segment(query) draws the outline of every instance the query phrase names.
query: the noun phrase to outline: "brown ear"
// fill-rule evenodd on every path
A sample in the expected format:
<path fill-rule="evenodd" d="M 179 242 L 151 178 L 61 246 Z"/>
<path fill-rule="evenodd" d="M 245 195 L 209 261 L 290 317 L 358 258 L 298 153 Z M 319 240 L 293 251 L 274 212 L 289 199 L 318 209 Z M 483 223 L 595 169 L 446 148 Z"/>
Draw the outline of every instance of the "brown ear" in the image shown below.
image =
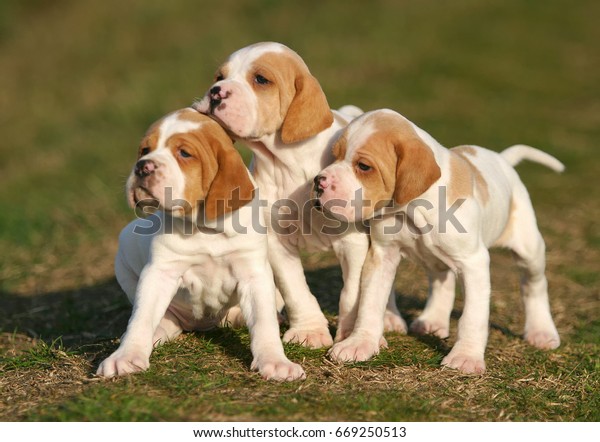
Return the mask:
<path fill-rule="evenodd" d="M 295 87 L 296 93 L 289 107 L 281 128 L 281 138 L 284 143 L 288 144 L 301 141 L 316 135 L 330 126 L 333 122 L 333 115 L 330 109 L 326 98 L 317 79 L 308 73 L 298 74 L 295 80 Z"/>
<path fill-rule="evenodd" d="M 217 159 L 217 172 L 211 184 L 204 201 L 204 220 L 213 220 L 226 214 L 236 210 L 247 204 L 252 200 L 254 193 L 254 187 L 250 179 L 246 168 L 239 153 L 233 147 L 225 148 L 219 146 L 216 153 Z"/>
<path fill-rule="evenodd" d="M 398 205 L 403 206 L 423 193 L 436 181 L 441 177 L 441 171 L 430 148 L 419 138 L 415 135 L 401 138 L 395 145 L 398 160 L 396 168 L 396 184 L 393 199 Z"/>

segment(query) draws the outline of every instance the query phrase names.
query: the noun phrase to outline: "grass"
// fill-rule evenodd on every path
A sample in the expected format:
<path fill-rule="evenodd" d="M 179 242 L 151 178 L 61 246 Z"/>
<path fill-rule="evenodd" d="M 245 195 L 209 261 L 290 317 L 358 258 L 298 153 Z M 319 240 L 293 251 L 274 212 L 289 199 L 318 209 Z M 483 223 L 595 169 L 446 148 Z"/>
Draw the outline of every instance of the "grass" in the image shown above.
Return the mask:
<path fill-rule="evenodd" d="M 4 138 L 0 148 L 0 251 L 0 421 L 294 420 L 441 421 L 600 421 L 600 297 L 598 273 L 600 258 L 600 205 L 592 190 L 597 177 L 600 112 L 598 2 L 553 0 L 545 2 L 459 0 L 443 6 L 433 1 L 320 2 L 222 1 L 209 6 L 189 1 L 78 2 L 71 0 L 50 2 L 5 0 L 0 6 L 0 127 Z M 473 142 L 496 150 L 522 142 L 543 148 L 565 162 L 568 171 L 559 176 L 537 165 L 525 164 L 518 169 L 531 194 L 546 242 L 552 309 L 563 343 L 557 351 L 543 352 L 528 347 L 520 338 L 522 319 L 516 270 L 507 251 L 493 253 L 491 331 L 486 357 L 488 371 L 481 377 L 463 376 L 438 366 L 452 345 L 462 301 L 460 295 L 454 313 L 450 340 L 388 335 L 389 349 L 367 363 L 338 366 L 328 361 L 324 351 L 285 346 L 290 358 L 304 365 L 307 381 L 286 384 L 268 383 L 249 370 L 248 331 L 223 329 L 188 335 L 155 351 L 148 373 L 106 382 L 92 376 L 98 363 L 116 347 L 131 310 L 114 279 L 112 265 L 118 232 L 133 216 L 124 201 L 123 186 L 141 136 L 151 122 L 171 110 L 187 105 L 207 88 L 217 65 L 233 50 L 262 39 L 280 41 L 299 51 L 321 83 L 333 108 L 350 102 L 367 109 L 390 107 L 400 111 L 449 146 Z M 305 255 L 307 279 L 334 327 L 341 274 L 331 254 Z M 398 301 L 406 319 L 415 319 L 425 302 L 427 280 L 422 270 L 410 263 L 402 263 L 397 278 Z"/>

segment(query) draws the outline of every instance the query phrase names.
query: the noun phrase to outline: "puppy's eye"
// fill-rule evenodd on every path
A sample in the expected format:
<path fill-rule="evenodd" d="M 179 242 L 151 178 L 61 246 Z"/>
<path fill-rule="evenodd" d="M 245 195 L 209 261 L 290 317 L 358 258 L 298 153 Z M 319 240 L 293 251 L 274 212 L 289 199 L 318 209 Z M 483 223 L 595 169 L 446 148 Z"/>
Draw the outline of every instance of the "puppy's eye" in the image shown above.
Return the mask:
<path fill-rule="evenodd" d="M 270 83 L 270 81 L 261 75 L 256 75 L 255 78 L 255 82 L 261 85 L 265 85 Z"/>
<path fill-rule="evenodd" d="M 218 73 L 215 77 L 215 82 L 223 81 L 224 77 L 222 73 Z"/>
<path fill-rule="evenodd" d="M 193 156 L 188 152 L 185 150 L 180 148 L 179 151 L 179 155 L 183 158 L 189 158 Z"/>
<path fill-rule="evenodd" d="M 362 162 L 359 162 L 358 164 L 358 168 L 361 170 L 366 172 L 367 171 L 371 170 L 371 166 L 368 165 Z"/>
<path fill-rule="evenodd" d="M 149 154 L 151 149 L 149 148 L 151 147 L 144 147 L 140 149 L 140 157 Z"/>

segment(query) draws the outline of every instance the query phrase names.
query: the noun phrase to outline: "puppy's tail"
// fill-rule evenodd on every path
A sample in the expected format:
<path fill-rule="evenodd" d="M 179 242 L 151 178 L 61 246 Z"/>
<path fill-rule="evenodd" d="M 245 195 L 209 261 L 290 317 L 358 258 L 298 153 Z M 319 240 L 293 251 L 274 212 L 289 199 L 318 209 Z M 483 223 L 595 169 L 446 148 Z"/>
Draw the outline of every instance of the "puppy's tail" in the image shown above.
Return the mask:
<path fill-rule="evenodd" d="M 538 149 L 525 145 L 520 144 L 509 147 L 499 154 L 513 167 L 520 163 L 523 159 L 539 163 L 559 173 L 564 171 L 565 167 L 564 164 L 554 157 Z"/>

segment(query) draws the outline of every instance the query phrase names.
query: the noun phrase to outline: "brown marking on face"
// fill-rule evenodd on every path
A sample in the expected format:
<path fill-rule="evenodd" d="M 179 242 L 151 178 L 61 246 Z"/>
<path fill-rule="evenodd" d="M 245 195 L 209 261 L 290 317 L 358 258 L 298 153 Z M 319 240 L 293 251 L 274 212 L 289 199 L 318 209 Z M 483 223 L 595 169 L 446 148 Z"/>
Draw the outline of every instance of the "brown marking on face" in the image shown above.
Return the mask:
<path fill-rule="evenodd" d="M 455 201 L 456 198 L 452 199 L 451 193 L 455 193 L 458 197 L 465 196 L 471 196 L 473 193 L 471 183 L 471 188 L 468 193 L 460 194 L 460 188 L 465 180 L 472 180 L 477 190 L 477 194 L 484 205 L 489 201 L 489 191 L 487 183 L 480 171 L 472 162 L 469 157 L 478 155 L 476 149 L 471 146 L 461 146 L 449 150 L 451 153 L 451 169 L 454 161 L 455 167 L 462 169 L 451 173 L 451 181 L 452 185 L 449 194 L 449 201 Z M 457 160 L 452 157 L 460 158 L 465 164 L 461 165 L 457 165 Z M 456 192 L 451 190 L 454 185 L 453 180 L 456 180 Z"/>
<path fill-rule="evenodd" d="M 222 80 L 228 76 L 229 74 L 229 62 L 225 62 L 224 64 L 219 67 L 215 73 L 214 77 L 214 81 L 217 82 Z"/>
<path fill-rule="evenodd" d="M 160 135 L 160 126 L 163 120 L 162 118 L 161 120 L 157 121 L 151 125 L 140 142 L 138 152 L 138 159 L 152 151 L 156 149 Z"/>
<path fill-rule="evenodd" d="M 252 86 L 259 99 L 259 123 L 268 127 L 274 121 L 278 123 L 278 127 L 265 132 L 270 134 L 281 128 L 281 139 L 286 144 L 298 142 L 316 135 L 333 124 L 333 115 L 318 81 L 310 73 L 304 62 L 295 52 L 289 50 L 283 53 L 269 52 L 262 55 L 254 61 L 247 75 L 247 80 Z M 262 80 L 256 76 L 264 77 L 269 83 L 261 84 Z"/>
<path fill-rule="evenodd" d="M 357 149 L 352 161 L 355 173 L 362 185 L 367 199 L 375 204 L 375 210 L 394 200 L 398 205 L 405 205 L 426 191 L 441 175 L 441 171 L 435 160 L 432 150 L 422 141 L 408 121 L 398 115 L 378 112 L 367 117 L 364 123 L 373 122 L 374 132 L 361 148 Z M 359 162 L 372 167 L 368 172 L 361 170 Z"/>
<path fill-rule="evenodd" d="M 246 168 L 240 155 L 234 147 L 232 141 L 220 125 L 210 118 L 191 109 L 185 109 L 179 112 L 178 118 L 201 123 L 198 128 L 187 132 L 175 134 L 166 140 L 166 144 L 176 159 L 185 177 L 184 200 L 190 204 L 187 213 L 191 214 L 201 203 L 204 208 L 204 215 L 206 220 L 211 220 L 238 209 L 252 200 L 254 188 L 250 179 Z M 192 156 L 186 158 L 181 155 L 181 149 Z"/>
<path fill-rule="evenodd" d="M 393 198 L 395 187 L 396 178 L 395 173 L 395 167 L 397 160 L 394 147 L 389 137 L 389 133 L 385 131 L 376 131 L 367 139 L 364 145 L 357 149 L 352 160 L 352 168 L 360 183 L 364 193 L 363 197 L 366 205 L 370 205 L 375 210 L 380 208 L 389 204 Z M 369 166 L 371 169 L 367 171 L 361 169 L 360 164 Z"/>
<path fill-rule="evenodd" d="M 346 134 L 342 134 L 335 142 L 332 149 L 332 153 L 336 161 L 340 161 L 344 159 L 346 155 L 347 147 L 347 139 L 345 135 Z"/>

